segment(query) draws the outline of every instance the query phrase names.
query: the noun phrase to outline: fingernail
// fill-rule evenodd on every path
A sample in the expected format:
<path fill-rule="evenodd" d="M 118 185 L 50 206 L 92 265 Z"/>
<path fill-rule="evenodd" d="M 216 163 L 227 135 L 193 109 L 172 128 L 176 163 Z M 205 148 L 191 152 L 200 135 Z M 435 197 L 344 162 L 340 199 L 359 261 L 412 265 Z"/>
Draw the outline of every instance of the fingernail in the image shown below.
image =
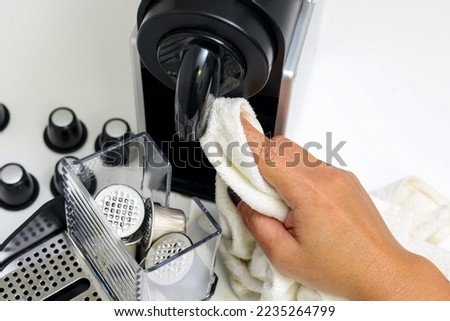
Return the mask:
<path fill-rule="evenodd" d="M 241 198 L 229 187 L 228 186 L 227 192 L 229 196 L 229 197 L 235 206 L 239 206 L 237 205 L 241 202 Z"/>

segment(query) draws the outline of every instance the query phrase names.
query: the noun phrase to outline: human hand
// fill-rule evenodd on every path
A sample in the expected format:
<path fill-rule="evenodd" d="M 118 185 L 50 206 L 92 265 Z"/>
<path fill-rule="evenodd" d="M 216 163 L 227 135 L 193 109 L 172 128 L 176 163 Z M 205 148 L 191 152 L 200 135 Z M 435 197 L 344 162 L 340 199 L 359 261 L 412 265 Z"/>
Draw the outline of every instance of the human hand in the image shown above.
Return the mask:
<path fill-rule="evenodd" d="M 390 232 L 372 201 L 356 177 L 351 173 L 319 161 L 299 146 L 286 138 L 278 136 L 269 140 L 243 119 L 242 120 L 248 141 L 252 142 L 251 146 L 261 174 L 277 191 L 291 209 L 284 223 L 256 212 L 243 202 L 238 203 L 238 210 L 242 215 L 243 221 L 275 268 L 287 276 L 315 289 L 359 300 L 450 299 L 450 287 L 448 281 L 432 263 L 422 257 L 406 251 L 396 240 Z M 300 160 L 296 166 L 288 166 L 296 158 Z"/>

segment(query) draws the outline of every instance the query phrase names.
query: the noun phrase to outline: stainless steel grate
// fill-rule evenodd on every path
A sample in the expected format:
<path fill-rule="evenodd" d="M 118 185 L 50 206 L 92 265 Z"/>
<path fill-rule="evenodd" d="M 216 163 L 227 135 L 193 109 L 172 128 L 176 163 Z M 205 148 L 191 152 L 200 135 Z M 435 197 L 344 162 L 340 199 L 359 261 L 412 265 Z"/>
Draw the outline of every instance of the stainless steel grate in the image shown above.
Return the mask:
<path fill-rule="evenodd" d="M 108 296 L 82 259 L 77 250 L 69 241 L 65 233 L 61 233 L 36 246 L 8 264 L 0 273 L 0 301 L 20 301 L 53 300 L 57 301 L 68 300 L 88 301 L 93 300 L 99 301 L 104 300 L 109 300 Z"/>

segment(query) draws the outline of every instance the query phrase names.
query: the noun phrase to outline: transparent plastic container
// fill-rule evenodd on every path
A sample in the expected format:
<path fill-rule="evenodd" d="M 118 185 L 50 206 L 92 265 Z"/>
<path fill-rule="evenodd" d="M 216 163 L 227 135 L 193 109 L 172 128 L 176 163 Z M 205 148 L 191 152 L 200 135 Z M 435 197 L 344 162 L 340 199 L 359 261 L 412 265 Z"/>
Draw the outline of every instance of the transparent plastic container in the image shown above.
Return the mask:
<path fill-rule="evenodd" d="M 193 198 L 189 209 L 182 209 L 186 215 L 186 235 L 192 244 L 164 261 L 149 268 L 145 268 L 145 253 L 138 258 L 132 256 L 121 239 L 102 213 L 95 200 L 95 196 L 106 187 L 112 184 L 122 184 L 133 188 L 145 199 L 150 199 L 164 207 L 168 207 L 171 177 L 171 166 L 149 135 L 142 133 L 127 139 L 122 143 L 117 144 L 79 160 L 69 162 L 64 160 L 64 188 L 68 234 L 114 300 L 203 300 L 208 298 L 214 290 L 216 279 L 214 272 L 215 259 L 220 240 L 221 230 L 216 220 L 206 209 L 198 199 Z M 142 242 L 149 241 L 150 234 L 144 231 L 151 231 L 151 220 L 145 219 L 143 225 L 144 234 Z"/>

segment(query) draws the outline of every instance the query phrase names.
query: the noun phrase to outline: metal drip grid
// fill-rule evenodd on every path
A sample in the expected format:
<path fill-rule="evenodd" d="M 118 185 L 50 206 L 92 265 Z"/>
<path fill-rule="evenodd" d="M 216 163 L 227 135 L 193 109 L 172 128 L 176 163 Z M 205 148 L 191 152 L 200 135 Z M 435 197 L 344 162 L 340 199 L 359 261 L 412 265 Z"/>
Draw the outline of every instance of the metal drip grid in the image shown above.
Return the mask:
<path fill-rule="evenodd" d="M 85 263 L 77 252 L 77 249 L 71 245 L 65 233 L 61 233 L 35 247 L 8 264 L 0 273 L 0 301 L 30 301 L 51 300 L 58 301 L 62 300 L 87 301 L 95 301 L 110 300 Z"/>

